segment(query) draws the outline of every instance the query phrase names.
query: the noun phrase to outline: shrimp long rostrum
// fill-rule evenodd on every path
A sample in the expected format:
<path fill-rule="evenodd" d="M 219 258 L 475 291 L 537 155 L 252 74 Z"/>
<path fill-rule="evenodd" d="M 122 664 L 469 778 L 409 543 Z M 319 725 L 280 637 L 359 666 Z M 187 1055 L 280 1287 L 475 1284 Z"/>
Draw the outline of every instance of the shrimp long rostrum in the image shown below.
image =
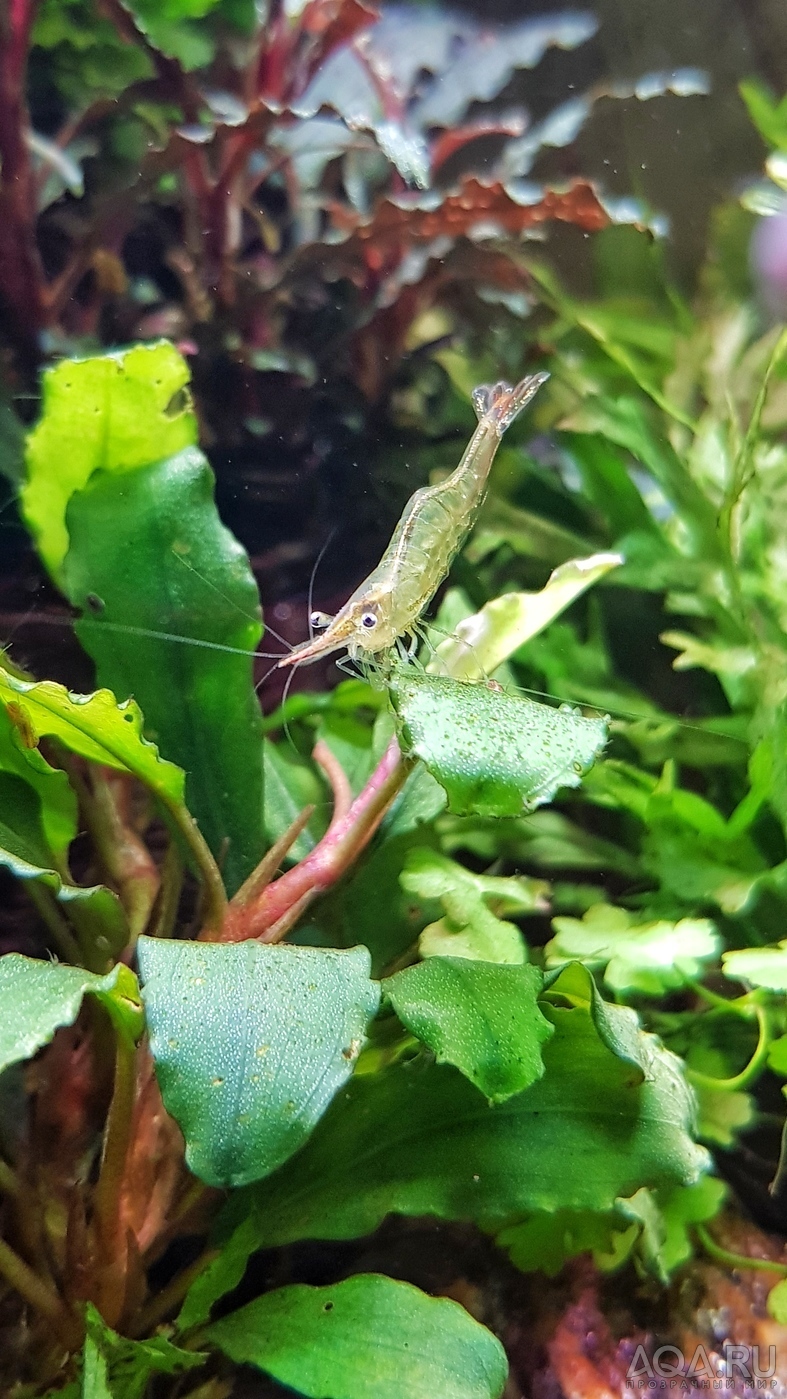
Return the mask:
<path fill-rule="evenodd" d="M 526 377 L 514 388 L 505 382 L 477 387 L 472 397 L 479 424 L 458 466 L 443 482 L 417 490 L 408 501 L 381 561 L 332 619 L 316 613 L 313 624 L 326 628 L 320 635 L 298 647 L 278 662 L 281 667 L 310 661 L 345 648 L 352 660 L 372 661 L 405 636 L 412 635 L 420 617 L 445 577 L 473 526 L 486 491 L 490 471 L 502 435 L 549 376 L 539 373 Z"/>

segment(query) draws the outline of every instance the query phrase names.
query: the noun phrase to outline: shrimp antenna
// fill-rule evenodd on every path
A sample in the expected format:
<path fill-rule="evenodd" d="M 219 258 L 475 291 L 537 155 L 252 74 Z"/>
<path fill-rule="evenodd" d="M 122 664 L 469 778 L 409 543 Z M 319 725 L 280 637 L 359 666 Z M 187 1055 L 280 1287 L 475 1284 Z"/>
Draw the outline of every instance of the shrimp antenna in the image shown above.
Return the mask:
<path fill-rule="evenodd" d="M 337 531 L 335 526 L 330 532 L 319 551 L 311 572 L 308 592 L 307 615 L 310 641 L 314 639 L 314 630 L 312 624 L 313 598 L 315 580 L 318 569 Z"/>
<path fill-rule="evenodd" d="M 173 556 L 190 572 L 200 579 L 204 584 L 214 592 L 229 606 L 245 619 L 256 624 L 261 620 L 266 632 L 270 633 L 272 637 L 285 647 L 288 653 L 292 650 L 291 644 L 271 627 L 265 619 L 263 611 L 262 618 L 253 616 L 248 613 L 230 598 L 215 584 L 195 568 L 179 553 L 173 549 Z M 255 653 L 261 655 L 266 653 Z"/>

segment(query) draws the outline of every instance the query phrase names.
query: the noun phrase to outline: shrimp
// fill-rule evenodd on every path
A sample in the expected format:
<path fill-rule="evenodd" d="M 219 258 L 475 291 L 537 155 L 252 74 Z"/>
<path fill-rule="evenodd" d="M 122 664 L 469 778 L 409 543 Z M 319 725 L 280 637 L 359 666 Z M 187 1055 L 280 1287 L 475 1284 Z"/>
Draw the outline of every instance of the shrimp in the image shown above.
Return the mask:
<path fill-rule="evenodd" d="M 542 372 L 524 378 L 515 388 L 504 382 L 476 387 L 472 397 L 479 424 L 457 467 L 443 482 L 416 490 L 406 505 L 381 561 L 333 618 L 321 613 L 311 614 L 311 625 L 324 631 L 279 660 L 279 667 L 307 663 L 344 648 L 353 661 L 372 662 L 406 635 L 412 635 L 420 617 L 448 573 L 455 557 L 467 538 L 485 496 L 490 470 L 504 432 L 550 375 Z"/>

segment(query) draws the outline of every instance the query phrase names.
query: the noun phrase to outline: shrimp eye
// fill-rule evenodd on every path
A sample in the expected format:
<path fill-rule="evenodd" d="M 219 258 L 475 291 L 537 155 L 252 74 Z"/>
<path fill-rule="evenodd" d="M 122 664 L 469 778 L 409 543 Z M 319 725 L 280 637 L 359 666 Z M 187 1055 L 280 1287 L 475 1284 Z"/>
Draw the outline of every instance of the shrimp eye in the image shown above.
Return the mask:
<path fill-rule="evenodd" d="M 320 611 L 313 611 L 310 615 L 310 625 L 315 630 L 319 630 L 327 628 L 330 624 L 332 619 L 328 614 Z"/>
<path fill-rule="evenodd" d="M 376 626 L 378 621 L 376 614 L 370 611 L 366 611 L 361 616 L 361 624 L 365 629 L 370 630 Z"/>

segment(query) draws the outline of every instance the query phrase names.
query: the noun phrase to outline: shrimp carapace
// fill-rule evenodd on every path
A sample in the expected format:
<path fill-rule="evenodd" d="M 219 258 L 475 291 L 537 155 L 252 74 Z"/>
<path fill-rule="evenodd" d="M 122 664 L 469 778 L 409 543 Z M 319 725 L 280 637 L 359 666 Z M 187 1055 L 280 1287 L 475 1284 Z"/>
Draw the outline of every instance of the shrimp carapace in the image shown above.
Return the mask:
<path fill-rule="evenodd" d="M 353 660 L 368 660 L 393 647 L 399 638 L 410 634 L 450 569 L 451 563 L 467 538 L 484 497 L 493 461 L 502 435 L 550 375 L 543 372 L 526 377 L 514 387 L 504 382 L 480 386 L 473 391 L 473 405 L 480 421 L 456 470 L 438 484 L 418 489 L 408 501 L 382 559 L 333 618 L 315 614 L 315 623 L 322 633 L 299 646 L 278 662 L 281 667 L 311 661 L 345 648 Z"/>

